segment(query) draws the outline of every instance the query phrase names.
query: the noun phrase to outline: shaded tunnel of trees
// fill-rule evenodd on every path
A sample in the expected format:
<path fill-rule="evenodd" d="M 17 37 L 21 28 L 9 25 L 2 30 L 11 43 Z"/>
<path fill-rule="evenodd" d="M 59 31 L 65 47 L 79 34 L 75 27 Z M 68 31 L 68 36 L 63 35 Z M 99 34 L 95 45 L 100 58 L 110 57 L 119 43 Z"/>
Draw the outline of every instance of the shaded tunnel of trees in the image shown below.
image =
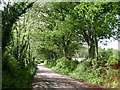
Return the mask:
<path fill-rule="evenodd" d="M 12 85 L 18 79 L 14 79 L 14 82 L 10 81 L 11 80 L 15 77 L 17 78 L 22 71 L 23 74 L 28 74 L 29 77 L 33 77 L 32 76 L 34 72 L 35 68 L 34 60 L 38 57 L 46 59 L 55 60 L 56 60 L 63 57 L 72 57 L 80 53 L 81 56 L 87 58 L 97 59 L 96 63 L 100 64 L 99 63 L 99 56 L 101 55 L 99 52 L 98 42 L 101 40 L 106 39 L 110 39 L 111 37 L 117 40 L 118 40 L 119 36 L 120 24 L 120 6 L 119 8 L 120 2 L 58 2 L 50 2 L 42 3 L 34 1 L 35 2 L 19 2 L 11 4 L 12 3 L 5 4 L 4 8 L 5 9 L 1 10 L 2 14 L 2 66 L 4 78 L 3 83 L 3 87 L 22 87 L 23 84 L 19 83 L 23 81 L 21 79 L 18 84 Z M 84 43 L 85 43 L 89 46 L 87 47 L 83 47 Z M 12 84 L 10 84 L 6 85 L 5 81 L 6 82 L 11 82 Z M 24 78 L 28 78 L 27 83 L 30 81 L 28 77 L 24 77 Z M 28 70 L 29 72 L 26 71 Z"/>

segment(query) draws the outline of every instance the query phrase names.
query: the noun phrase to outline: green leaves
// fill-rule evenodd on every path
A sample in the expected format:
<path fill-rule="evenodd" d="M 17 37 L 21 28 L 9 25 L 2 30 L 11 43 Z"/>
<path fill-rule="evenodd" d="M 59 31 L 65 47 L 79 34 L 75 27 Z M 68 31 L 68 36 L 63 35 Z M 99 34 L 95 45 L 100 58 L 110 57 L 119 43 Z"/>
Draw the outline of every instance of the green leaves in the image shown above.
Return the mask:
<path fill-rule="evenodd" d="M 9 2 L 8 5 L 5 6 L 3 11 L 2 12 L 2 18 L 3 16 L 2 21 L 2 40 L 3 38 L 2 47 L 3 45 L 2 49 L 4 49 L 2 51 L 4 52 L 6 47 L 9 43 L 11 39 L 12 35 L 12 28 L 13 24 L 17 21 L 20 16 L 25 13 L 28 8 L 32 7 L 32 6 L 34 2 L 30 3 L 22 2 L 18 2 L 20 3 L 14 3 L 12 6 Z"/>

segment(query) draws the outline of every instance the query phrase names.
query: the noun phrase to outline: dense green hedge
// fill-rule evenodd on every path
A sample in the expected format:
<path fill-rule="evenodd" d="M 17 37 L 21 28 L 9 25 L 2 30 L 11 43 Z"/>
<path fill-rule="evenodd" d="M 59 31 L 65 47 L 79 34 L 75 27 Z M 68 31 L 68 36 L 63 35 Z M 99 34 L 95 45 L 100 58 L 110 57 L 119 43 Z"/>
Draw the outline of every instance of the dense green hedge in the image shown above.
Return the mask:
<path fill-rule="evenodd" d="M 37 64 L 35 65 L 34 63 L 29 65 L 24 68 L 21 69 L 20 64 L 20 62 L 15 59 L 11 54 L 5 53 L 4 56 L 4 62 L 5 60 L 4 65 L 4 67 L 2 73 L 2 88 L 29 88 L 29 83 L 31 82 L 32 78 L 35 73 L 35 67 Z"/>
<path fill-rule="evenodd" d="M 108 57 L 104 56 L 102 56 L 97 59 L 99 60 L 93 59 L 89 59 L 91 58 L 81 61 L 81 62 L 69 60 L 65 58 L 63 58 L 56 60 L 47 60 L 45 61 L 45 65 L 49 67 L 58 72 L 68 75 L 73 76 L 82 80 L 84 80 L 90 82 L 96 83 L 107 87 L 110 88 L 116 88 L 120 87 L 118 85 L 118 81 L 119 79 L 117 78 L 120 78 L 119 73 L 118 74 L 119 69 L 113 69 L 112 65 L 113 66 L 116 65 L 118 62 L 118 58 L 109 56 Z"/>
<path fill-rule="evenodd" d="M 79 62 L 75 60 L 76 61 L 66 59 L 64 56 L 63 58 L 56 60 L 47 60 L 45 61 L 45 65 L 46 65 L 51 68 L 52 68 L 57 71 L 65 74 L 68 74 L 74 70 L 76 70 L 74 69 L 78 66 L 76 65 L 80 63 Z"/>
<path fill-rule="evenodd" d="M 3 71 L 2 77 L 3 75 L 2 84 L 3 88 L 29 88 L 29 83 L 30 83 L 35 72 L 35 68 L 33 67 L 32 67 L 28 69 L 20 70 L 16 71 L 16 73 L 10 74 L 9 71 Z"/>

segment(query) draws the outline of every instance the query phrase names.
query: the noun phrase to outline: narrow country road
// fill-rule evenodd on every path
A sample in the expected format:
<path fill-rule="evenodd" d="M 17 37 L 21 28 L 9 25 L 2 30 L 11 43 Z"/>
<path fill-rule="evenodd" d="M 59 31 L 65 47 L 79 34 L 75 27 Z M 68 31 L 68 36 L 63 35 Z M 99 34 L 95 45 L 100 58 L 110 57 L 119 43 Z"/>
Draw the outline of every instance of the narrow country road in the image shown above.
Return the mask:
<path fill-rule="evenodd" d="M 78 88 L 99 88 L 100 90 L 104 90 L 106 89 L 102 86 L 95 84 L 93 84 L 81 81 L 82 80 L 75 79 L 69 76 L 64 75 L 56 72 L 51 69 L 46 67 L 47 66 L 41 65 L 39 64 L 37 67 L 36 74 L 33 78 L 33 80 L 31 84 L 30 83 L 30 88 L 31 86 L 32 90 L 40 90 L 38 89 L 46 90 L 46 88 L 51 89 L 49 88 L 55 89 L 62 88 L 66 89 L 65 88 L 69 90 L 70 88 L 74 90 L 78 90 Z"/>

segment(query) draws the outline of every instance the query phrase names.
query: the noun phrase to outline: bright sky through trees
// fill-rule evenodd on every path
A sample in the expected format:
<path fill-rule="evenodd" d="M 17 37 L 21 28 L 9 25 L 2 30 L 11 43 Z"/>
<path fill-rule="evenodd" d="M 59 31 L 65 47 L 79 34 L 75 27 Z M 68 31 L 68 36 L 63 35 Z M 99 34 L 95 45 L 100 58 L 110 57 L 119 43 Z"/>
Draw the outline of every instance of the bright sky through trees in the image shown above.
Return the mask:
<path fill-rule="evenodd" d="M 118 49 L 118 40 L 114 40 L 113 38 L 109 39 L 100 40 L 105 42 L 105 40 L 109 41 L 107 43 L 107 45 L 103 45 L 105 44 L 99 42 L 99 47 L 107 49 L 110 48 L 111 50 L 111 48 L 119 50 Z"/>

